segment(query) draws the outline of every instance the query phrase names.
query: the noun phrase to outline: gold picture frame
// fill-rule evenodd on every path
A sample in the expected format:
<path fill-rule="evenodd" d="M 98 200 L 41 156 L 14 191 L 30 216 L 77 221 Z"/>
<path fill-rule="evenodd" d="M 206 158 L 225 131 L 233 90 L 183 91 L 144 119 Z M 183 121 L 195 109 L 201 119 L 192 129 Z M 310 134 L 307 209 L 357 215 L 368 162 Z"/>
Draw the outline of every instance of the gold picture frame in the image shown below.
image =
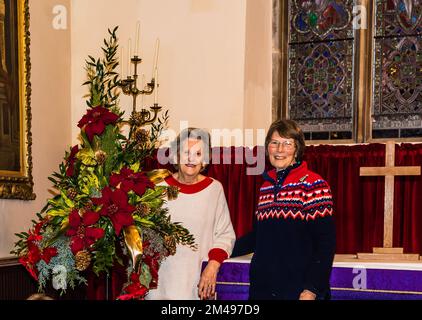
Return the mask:
<path fill-rule="evenodd" d="M 0 0 L 0 199 L 11 199 L 32 200 L 36 198 L 33 192 L 32 161 L 31 110 L 30 104 L 31 100 L 30 66 L 30 50 L 29 13 L 28 0 Z"/>

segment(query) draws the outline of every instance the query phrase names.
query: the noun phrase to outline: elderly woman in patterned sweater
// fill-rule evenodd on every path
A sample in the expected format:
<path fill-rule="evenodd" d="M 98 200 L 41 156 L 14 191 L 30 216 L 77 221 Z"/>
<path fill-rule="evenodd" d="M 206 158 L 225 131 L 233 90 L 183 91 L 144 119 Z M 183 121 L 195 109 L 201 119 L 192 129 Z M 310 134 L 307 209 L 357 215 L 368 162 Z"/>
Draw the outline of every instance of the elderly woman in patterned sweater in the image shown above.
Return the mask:
<path fill-rule="evenodd" d="M 164 185 L 177 187 L 179 191 L 177 198 L 166 203 L 173 222 L 180 222 L 194 235 L 198 250 L 194 251 L 190 247 L 178 245 L 175 255 L 167 258 L 163 261 L 159 270 L 159 280 L 157 289 L 151 290 L 146 298 L 165 300 L 172 299 L 185 300 L 206 299 L 213 298 L 215 291 L 217 274 L 223 261 L 230 256 L 235 240 L 235 235 L 223 188 L 219 181 L 201 174 L 210 156 L 210 135 L 202 129 L 188 128 L 181 132 L 173 144 L 172 150 L 175 157 L 175 165 L 177 172 L 167 177 L 161 184 Z M 202 261 L 208 259 L 208 264 L 201 273 Z"/>
<path fill-rule="evenodd" d="M 293 120 L 277 120 L 270 127 L 265 140 L 266 151 L 273 169 L 263 174 L 264 181 L 261 187 L 256 211 L 253 231 L 236 241 L 232 257 L 254 252 L 250 268 L 250 281 L 249 300 L 274 299 L 303 300 L 326 299 L 330 297 L 329 281 L 335 250 L 335 227 L 333 219 L 333 203 L 329 185 L 317 174 L 308 169 L 306 162 L 302 160 L 305 147 L 304 134 Z"/>

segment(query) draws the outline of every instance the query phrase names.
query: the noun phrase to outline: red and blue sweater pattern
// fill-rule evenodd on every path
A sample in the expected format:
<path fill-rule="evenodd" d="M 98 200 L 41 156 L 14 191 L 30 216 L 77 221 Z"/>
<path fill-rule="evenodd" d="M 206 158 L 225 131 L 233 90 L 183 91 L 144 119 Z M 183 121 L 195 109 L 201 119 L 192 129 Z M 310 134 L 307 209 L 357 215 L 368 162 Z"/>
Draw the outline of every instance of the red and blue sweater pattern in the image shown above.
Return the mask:
<path fill-rule="evenodd" d="M 320 217 L 331 216 L 333 213 L 333 207 L 331 191 L 329 185 L 317 174 L 307 169 L 306 161 L 296 168 L 293 168 L 283 181 L 279 181 L 285 177 L 277 177 L 276 170 L 269 171 L 261 188 L 256 213 L 256 217 L 258 221 L 269 219 L 287 219 L 314 220 Z"/>
<path fill-rule="evenodd" d="M 253 300 L 268 299 L 298 299 L 301 292 L 306 289 L 316 294 L 318 299 L 325 299 L 330 297 L 329 282 L 335 250 L 335 227 L 333 213 L 333 204 L 330 187 L 318 174 L 308 170 L 306 162 L 302 162 L 280 171 L 272 170 L 263 174 L 264 182 L 261 187 L 257 207 L 255 213 L 255 221 L 253 231 L 236 240 L 232 256 L 238 256 L 253 252 L 250 268 L 250 277 L 249 298 Z"/>

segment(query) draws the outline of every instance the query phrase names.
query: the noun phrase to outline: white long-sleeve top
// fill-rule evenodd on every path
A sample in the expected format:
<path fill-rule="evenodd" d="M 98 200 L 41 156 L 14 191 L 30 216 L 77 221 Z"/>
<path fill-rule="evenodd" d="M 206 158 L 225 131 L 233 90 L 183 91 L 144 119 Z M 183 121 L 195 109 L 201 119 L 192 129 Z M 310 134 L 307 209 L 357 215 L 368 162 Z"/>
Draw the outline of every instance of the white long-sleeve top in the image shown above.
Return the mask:
<path fill-rule="evenodd" d="M 207 260 L 209 251 L 215 248 L 219 248 L 223 250 L 230 256 L 234 245 L 235 235 L 222 185 L 219 181 L 208 177 L 194 185 L 182 185 L 171 176 L 159 185 L 177 185 L 180 189 L 177 199 L 165 202 L 168 207 L 172 222 L 181 222 L 195 238 L 195 243 L 199 246 L 196 251 L 185 245 L 177 245 L 176 254 L 168 257 L 163 261 L 159 269 L 158 288 L 150 290 L 146 298 L 148 300 L 195 300 L 199 299 L 197 286 L 200 278 L 202 261 Z"/>

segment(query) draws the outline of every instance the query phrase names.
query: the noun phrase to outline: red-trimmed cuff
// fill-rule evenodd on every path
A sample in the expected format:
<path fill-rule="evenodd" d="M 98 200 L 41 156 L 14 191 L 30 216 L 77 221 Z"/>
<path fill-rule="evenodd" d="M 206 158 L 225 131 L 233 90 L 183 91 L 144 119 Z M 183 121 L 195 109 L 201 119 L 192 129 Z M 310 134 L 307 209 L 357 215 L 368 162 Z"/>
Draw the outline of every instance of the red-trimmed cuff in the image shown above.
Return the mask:
<path fill-rule="evenodd" d="M 227 252 L 220 248 L 214 248 L 209 251 L 208 256 L 209 260 L 215 260 L 221 264 L 224 260 L 228 258 L 228 256 Z"/>

